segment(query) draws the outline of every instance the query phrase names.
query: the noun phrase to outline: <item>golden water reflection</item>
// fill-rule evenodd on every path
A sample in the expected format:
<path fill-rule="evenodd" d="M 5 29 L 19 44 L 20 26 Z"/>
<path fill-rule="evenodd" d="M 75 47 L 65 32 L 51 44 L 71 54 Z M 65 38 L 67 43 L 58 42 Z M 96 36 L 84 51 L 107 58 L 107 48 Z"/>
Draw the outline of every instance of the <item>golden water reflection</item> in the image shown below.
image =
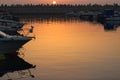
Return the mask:
<path fill-rule="evenodd" d="M 27 53 L 26 59 L 30 62 L 36 64 L 38 67 L 36 71 L 36 76 L 39 76 L 34 80 L 39 80 L 39 78 L 42 80 L 119 80 L 120 78 L 119 74 L 120 74 L 120 48 L 119 50 L 120 42 L 120 31 L 119 27 L 117 31 L 115 31 L 105 32 L 103 27 L 101 24 L 85 22 L 77 21 L 61 21 L 57 20 L 59 21 L 38 22 L 35 21 L 31 23 L 35 26 L 34 34 L 36 35 L 36 39 L 30 42 L 23 47 L 25 47 L 28 54 Z M 32 24 L 30 23 L 25 26 L 25 27 L 29 26 Z"/>

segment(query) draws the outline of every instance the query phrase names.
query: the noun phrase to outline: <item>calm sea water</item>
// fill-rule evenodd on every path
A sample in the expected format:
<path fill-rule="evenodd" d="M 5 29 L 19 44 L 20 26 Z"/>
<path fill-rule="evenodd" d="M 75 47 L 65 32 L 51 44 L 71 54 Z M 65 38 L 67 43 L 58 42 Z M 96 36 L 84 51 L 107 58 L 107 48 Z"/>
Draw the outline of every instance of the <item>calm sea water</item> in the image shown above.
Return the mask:
<path fill-rule="evenodd" d="M 31 72 L 35 77 L 36 78 L 31 78 L 29 77 L 20 79 L 23 80 L 120 80 L 120 28 L 118 27 L 116 31 L 105 31 L 103 25 L 95 23 L 86 22 L 77 20 L 63 20 L 59 19 L 57 20 L 37 20 L 30 22 L 32 21 L 22 21 L 28 23 L 23 27 L 28 27 L 32 25 L 34 26 L 34 34 L 36 38 L 24 45 L 24 56 L 22 56 L 22 60 L 23 59 L 29 63 L 32 64 L 36 65 L 36 68 L 31 70 Z M 6 80 L 6 75 L 4 75 L 4 76 L 0 78 L 0 80 Z M 14 76 L 18 75 L 14 73 Z M 15 80 L 17 79 L 12 79 Z"/>

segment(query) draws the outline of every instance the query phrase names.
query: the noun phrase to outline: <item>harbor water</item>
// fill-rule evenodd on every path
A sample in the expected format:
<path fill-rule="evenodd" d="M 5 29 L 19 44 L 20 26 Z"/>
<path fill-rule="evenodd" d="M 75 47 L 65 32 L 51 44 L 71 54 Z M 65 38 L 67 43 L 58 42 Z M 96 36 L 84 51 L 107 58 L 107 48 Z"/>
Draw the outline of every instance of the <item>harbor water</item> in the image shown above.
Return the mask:
<path fill-rule="evenodd" d="M 104 26 L 101 24 L 95 22 L 79 21 L 81 20 L 72 19 L 68 20 L 62 19 L 46 19 L 24 20 L 24 19 L 20 21 L 23 22 L 28 23 L 23 27 L 26 28 L 32 25 L 34 26 L 34 31 L 33 31 L 35 38 L 29 42 L 24 45 L 23 48 L 24 55 L 20 56 L 22 59 L 31 64 L 36 65 L 35 69 L 31 69 L 31 74 L 34 75 L 34 78 L 28 77 L 21 78 L 18 80 L 120 80 L 120 28 L 118 27 L 114 30 L 105 30 Z M 6 80 L 10 77 L 11 79 L 16 80 L 20 77 L 16 72 L 9 72 L 9 77 L 4 74 L 1 78 L 0 76 L 0 80 Z"/>

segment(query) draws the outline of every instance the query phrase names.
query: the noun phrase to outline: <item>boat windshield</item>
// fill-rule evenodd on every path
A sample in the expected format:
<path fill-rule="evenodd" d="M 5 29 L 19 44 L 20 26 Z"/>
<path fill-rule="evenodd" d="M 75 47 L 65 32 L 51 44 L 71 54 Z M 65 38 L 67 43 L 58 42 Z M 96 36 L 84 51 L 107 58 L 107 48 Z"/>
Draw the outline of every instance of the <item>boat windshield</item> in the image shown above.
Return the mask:
<path fill-rule="evenodd" d="M 0 31 L 0 38 L 1 36 L 4 37 L 8 35 L 4 33 L 5 32 Z"/>

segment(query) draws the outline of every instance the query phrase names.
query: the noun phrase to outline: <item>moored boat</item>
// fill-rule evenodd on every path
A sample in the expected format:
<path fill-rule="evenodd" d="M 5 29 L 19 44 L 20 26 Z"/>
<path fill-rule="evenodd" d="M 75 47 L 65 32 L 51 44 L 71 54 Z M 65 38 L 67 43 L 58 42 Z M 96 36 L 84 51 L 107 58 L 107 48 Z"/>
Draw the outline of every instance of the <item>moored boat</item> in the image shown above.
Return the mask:
<path fill-rule="evenodd" d="M 17 31 L 21 29 L 24 25 L 24 23 L 18 22 L 12 20 L 8 20 L 0 19 L 0 31 Z"/>
<path fill-rule="evenodd" d="M 30 39 L 31 41 L 33 37 L 24 36 L 18 35 L 9 35 L 1 31 L 0 32 L 0 53 L 7 53 L 12 52 L 19 49 L 20 48 L 26 43 L 30 41 Z"/>

